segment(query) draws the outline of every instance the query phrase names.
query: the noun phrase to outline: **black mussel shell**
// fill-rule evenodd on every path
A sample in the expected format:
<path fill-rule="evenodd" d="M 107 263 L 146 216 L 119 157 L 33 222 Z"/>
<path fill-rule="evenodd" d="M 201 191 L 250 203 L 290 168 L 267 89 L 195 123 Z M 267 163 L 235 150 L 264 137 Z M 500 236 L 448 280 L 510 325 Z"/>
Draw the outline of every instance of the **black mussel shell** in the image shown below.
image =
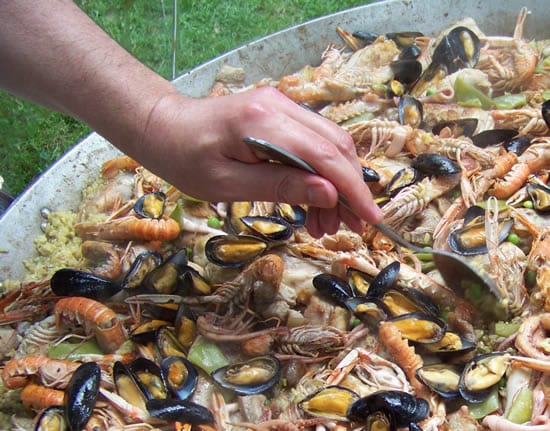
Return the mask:
<path fill-rule="evenodd" d="M 126 289 L 131 289 L 140 287 L 145 277 L 154 269 L 161 265 L 163 261 L 163 257 L 159 252 L 148 250 L 138 255 L 133 262 L 122 283 L 122 286 Z"/>
<path fill-rule="evenodd" d="M 472 142 L 476 147 L 485 148 L 491 146 L 495 146 L 501 143 L 509 141 L 517 135 L 517 130 L 511 129 L 491 129 L 479 133 L 471 137 Z"/>
<path fill-rule="evenodd" d="M 420 55 L 422 51 L 421 50 L 416 44 L 410 44 L 402 49 L 399 55 L 399 59 L 402 60 L 416 60 Z"/>
<path fill-rule="evenodd" d="M 134 329 L 130 333 L 130 338 L 135 342 L 141 344 L 146 344 L 150 342 L 154 342 L 156 340 L 159 327 L 167 326 L 171 323 L 169 321 L 154 319 L 155 320 L 148 321 L 140 325 Z"/>
<path fill-rule="evenodd" d="M 258 235 L 266 240 L 279 241 L 283 241 L 289 239 L 293 233 L 293 228 L 285 219 L 275 216 L 248 216 L 240 218 L 243 223 L 253 235 Z"/>
<path fill-rule="evenodd" d="M 434 316 L 439 316 L 440 314 L 439 307 L 435 304 L 431 298 L 419 290 L 407 288 L 400 286 L 395 286 L 386 290 L 380 299 L 388 312 L 393 318 L 404 314 L 419 313 L 428 314 Z"/>
<path fill-rule="evenodd" d="M 327 273 L 323 273 L 315 276 L 312 281 L 313 285 L 316 289 L 323 297 L 331 299 L 338 305 L 345 307 L 345 302 L 347 298 L 354 296 L 353 290 L 346 280 L 344 280 L 334 275 Z"/>
<path fill-rule="evenodd" d="M 339 26 L 336 26 L 336 31 L 345 43 L 352 51 L 356 51 L 366 46 L 367 42 L 364 40 L 358 38 L 353 35 L 346 30 Z"/>
<path fill-rule="evenodd" d="M 393 424 L 394 420 L 386 413 L 381 411 L 375 411 L 367 416 L 365 420 L 365 424 L 364 429 L 368 431 L 374 431 L 372 430 L 383 431 L 392 431 L 396 428 Z M 413 431 L 409 424 L 409 431 Z"/>
<path fill-rule="evenodd" d="M 155 293 L 168 294 L 174 293 L 180 284 L 180 277 L 185 269 L 187 268 L 187 251 L 182 249 L 172 255 L 163 263 L 149 272 L 142 282 L 142 286 L 147 290 Z"/>
<path fill-rule="evenodd" d="M 335 385 L 323 387 L 308 395 L 304 399 L 297 404 L 299 408 L 309 415 L 319 417 L 323 417 L 338 420 L 347 420 L 346 415 L 352 404 L 360 398 L 358 394 L 350 389 L 345 387 Z"/>
<path fill-rule="evenodd" d="M 386 290 L 394 286 L 397 281 L 399 275 L 400 267 L 400 261 L 394 261 L 382 269 L 374 278 L 371 283 L 366 295 L 369 298 L 381 298 Z"/>
<path fill-rule="evenodd" d="M 50 286 L 53 292 L 59 296 L 76 296 L 89 298 L 101 301 L 106 300 L 122 290 L 122 286 L 115 281 L 86 272 L 74 269 L 66 268 L 55 272 L 50 281 Z"/>
<path fill-rule="evenodd" d="M 419 172 L 416 168 L 410 167 L 404 167 L 395 173 L 391 180 L 389 182 L 386 188 L 386 195 L 392 197 L 396 195 L 400 191 L 404 188 L 409 186 L 415 184 L 419 177 L 420 177 Z"/>
<path fill-rule="evenodd" d="M 515 153 L 519 156 L 530 146 L 532 141 L 532 137 L 523 135 L 525 136 L 517 136 L 505 142 L 504 142 L 503 146 L 506 151 Z"/>
<path fill-rule="evenodd" d="M 186 356 L 186 351 L 185 347 L 181 344 L 172 331 L 172 330 L 167 327 L 162 327 L 158 329 L 157 338 L 157 346 L 162 357 L 177 356 L 182 357 Z"/>
<path fill-rule="evenodd" d="M 35 420 L 33 424 L 34 426 L 33 431 L 65 431 L 69 429 L 67 421 L 64 415 L 64 408 L 57 406 L 51 406 L 38 413 Z"/>
<path fill-rule="evenodd" d="M 147 399 L 157 398 L 160 399 L 166 399 L 168 396 L 168 392 L 159 366 L 155 362 L 143 357 L 141 357 L 136 359 L 129 364 L 128 368 L 133 375 L 139 387 Z"/>
<path fill-rule="evenodd" d="M 414 128 L 418 128 L 421 127 L 423 120 L 423 110 L 422 103 L 417 99 L 411 96 L 404 96 L 400 98 L 398 105 L 398 113 L 399 123 L 403 125 L 408 125 Z"/>
<path fill-rule="evenodd" d="M 99 392 L 101 377 L 101 373 L 99 365 L 93 362 L 88 362 L 79 366 L 73 374 L 66 389 L 64 405 L 65 417 L 68 421 L 69 429 L 81 431 L 92 415 Z"/>
<path fill-rule="evenodd" d="M 411 165 L 425 175 L 439 175 L 443 176 L 456 174 L 462 171 L 457 163 L 445 156 L 435 153 L 422 153 L 415 157 Z"/>
<path fill-rule="evenodd" d="M 277 216 L 285 220 L 289 223 L 296 228 L 304 226 L 306 221 L 306 210 L 302 206 L 298 205 L 292 205 L 284 203 L 277 203 L 275 206 L 275 212 Z"/>
<path fill-rule="evenodd" d="M 176 338 L 184 348 L 189 348 L 195 340 L 196 334 L 196 323 L 197 317 L 193 311 L 188 308 L 185 304 L 180 304 L 176 315 L 175 322 L 175 330 Z"/>
<path fill-rule="evenodd" d="M 391 418 L 391 422 L 395 428 L 399 428 L 407 426 L 411 423 L 416 423 L 422 421 L 428 416 L 429 410 L 429 405 L 427 401 L 423 399 L 415 397 L 407 392 L 388 390 L 390 391 L 379 391 L 361 398 L 352 404 L 347 415 L 348 419 L 360 422 L 365 421 L 370 414 L 379 411 L 385 413 Z"/>
<path fill-rule="evenodd" d="M 408 58 L 404 59 L 397 60 L 391 63 L 390 67 L 394 75 L 394 79 L 404 84 L 408 85 L 413 83 L 417 81 L 420 77 L 422 73 L 422 66 L 420 62 L 415 59 Z"/>
<path fill-rule="evenodd" d="M 349 267 L 346 271 L 346 279 L 352 290 L 356 295 L 362 296 L 366 296 L 371 282 L 374 278 L 366 273 L 355 268 Z"/>
<path fill-rule="evenodd" d="M 423 36 L 423 33 L 415 31 L 404 31 L 402 32 L 394 32 L 386 33 L 386 38 L 393 40 L 397 45 L 404 48 L 410 45 L 415 44 L 417 38 Z"/>
<path fill-rule="evenodd" d="M 399 330 L 402 336 L 407 339 L 414 342 L 423 344 L 426 343 L 434 343 L 440 341 L 446 333 L 446 326 L 445 322 L 435 316 L 422 313 L 408 313 L 389 319 Z"/>
<path fill-rule="evenodd" d="M 273 356 L 260 356 L 241 363 L 234 364 L 226 366 L 212 372 L 211 377 L 222 387 L 231 390 L 240 395 L 252 395 L 262 393 L 270 389 L 279 382 L 281 374 L 281 368 L 279 360 Z"/>
<path fill-rule="evenodd" d="M 487 253 L 487 249 L 485 229 L 485 224 L 483 220 L 477 223 L 471 223 L 451 232 L 448 239 L 448 244 L 453 251 L 459 254 L 468 256 Z M 498 238 L 499 244 L 505 240 L 510 232 L 514 222 L 510 218 L 506 218 L 499 221 L 499 231 Z"/>
<path fill-rule="evenodd" d="M 196 403 L 186 400 L 176 400 L 170 399 L 166 400 L 152 399 L 147 401 L 146 408 L 150 415 L 156 418 L 168 421 L 173 421 L 181 422 L 193 425 L 198 425 L 213 424 L 215 421 L 213 414 L 205 407 Z"/>
<path fill-rule="evenodd" d="M 480 42 L 478 37 L 470 30 L 464 27 L 459 26 L 454 28 L 446 35 L 442 39 L 435 49 L 432 58 L 432 65 L 441 65 L 447 68 L 449 75 L 462 68 L 473 68 L 479 58 L 479 54 Z"/>
<path fill-rule="evenodd" d="M 345 302 L 346 307 L 362 322 L 373 328 L 377 328 L 380 322 L 387 320 L 388 314 L 383 303 L 379 300 L 375 298 L 358 297 L 351 297 L 346 299 Z"/>
<path fill-rule="evenodd" d="M 529 181 L 526 187 L 527 192 L 533 203 L 533 208 L 540 212 L 546 212 L 550 211 L 550 187 L 538 180 L 529 180 Z"/>
<path fill-rule="evenodd" d="M 377 182 L 380 180 L 380 176 L 374 169 L 367 167 L 363 166 L 362 169 L 363 181 L 367 183 L 372 182 Z"/>
<path fill-rule="evenodd" d="M 464 226 L 469 225 L 472 223 L 476 223 L 484 220 L 485 214 L 485 209 L 482 207 L 478 205 L 473 205 L 467 209 L 465 214 L 464 215 L 463 224 Z"/>
<path fill-rule="evenodd" d="M 458 387 L 463 367 L 458 365 L 438 363 L 424 366 L 418 369 L 415 374 L 418 380 L 444 398 L 449 399 L 456 398 L 460 395 Z"/>
<path fill-rule="evenodd" d="M 264 239 L 249 235 L 221 235 L 210 237 L 205 246 L 205 253 L 209 261 L 223 267 L 240 267 L 244 265 L 263 254 L 268 248 L 268 243 Z"/>
<path fill-rule="evenodd" d="M 187 266 L 182 275 L 180 279 L 182 283 L 182 286 L 185 292 L 192 295 L 201 295 L 203 296 L 211 294 L 213 290 L 212 287 L 206 279 L 195 269 L 189 266 Z"/>
<path fill-rule="evenodd" d="M 541 107 L 542 117 L 546 124 L 549 129 L 550 129 L 550 100 L 548 100 L 544 102 Z"/>
<path fill-rule="evenodd" d="M 164 213 L 166 202 L 166 195 L 162 192 L 152 192 L 144 195 L 139 198 L 134 205 L 134 211 L 140 216 L 144 218 L 161 219 Z"/>
<path fill-rule="evenodd" d="M 113 366 L 113 377 L 116 390 L 119 396 L 120 396 L 131 405 L 142 410 L 146 410 L 146 397 L 135 377 L 128 367 L 118 360 Z"/>
<path fill-rule="evenodd" d="M 184 400 L 190 397 L 193 393 L 197 385 L 199 373 L 193 364 L 185 358 L 177 356 L 171 356 L 163 359 L 161 365 L 162 374 L 167 387 L 173 395 L 175 397 L 181 400 Z"/>
<path fill-rule="evenodd" d="M 450 129 L 453 137 L 458 137 L 462 136 L 469 137 L 473 136 L 474 133 L 477 128 L 478 124 L 478 118 L 464 118 L 462 119 L 453 120 L 447 121 L 443 121 L 438 123 L 432 127 L 432 133 L 435 135 L 439 135 L 444 128 Z"/>
<path fill-rule="evenodd" d="M 459 392 L 466 401 L 473 403 L 478 403 L 483 401 L 488 395 L 493 387 L 500 382 L 509 368 L 510 362 L 509 356 L 503 353 L 497 352 L 477 356 L 465 365 L 459 381 Z"/>
<path fill-rule="evenodd" d="M 461 356 L 476 349 L 476 344 L 463 338 L 459 335 L 453 332 L 447 331 L 441 340 L 435 343 L 426 344 L 422 345 L 423 349 L 427 351 L 441 356 L 442 357 L 454 357 Z"/>
<path fill-rule="evenodd" d="M 359 30 L 352 33 L 352 36 L 362 41 L 363 41 L 364 45 L 367 45 L 372 43 L 381 36 L 380 35 L 380 34 L 364 30 Z"/>
<path fill-rule="evenodd" d="M 241 220 L 241 216 L 242 217 L 248 216 L 253 207 L 253 203 L 249 201 L 238 201 L 229 203 L 227 209 L 227 219 L 228 223 L 226 223 L 227 228 L 230 233 L 237 235 L 246 231 L 246 227 Z"/>

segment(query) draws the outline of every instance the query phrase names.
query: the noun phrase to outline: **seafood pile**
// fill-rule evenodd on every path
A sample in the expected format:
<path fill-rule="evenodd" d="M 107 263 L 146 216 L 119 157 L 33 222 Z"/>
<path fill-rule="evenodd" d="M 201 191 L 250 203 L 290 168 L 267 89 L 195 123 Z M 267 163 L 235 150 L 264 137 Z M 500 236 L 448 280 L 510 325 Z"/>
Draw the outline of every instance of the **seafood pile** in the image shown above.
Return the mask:
<path fill-rule="evenodd" d="M 342 41 L 327 48 L 319 63 L 275 80 L 269 77 L 253 86 L 272 85 L 303 106 L 338 123 L 353 136 L 364 175 L 390 226 L 427 253 L 412 252 L 369 227 L 359 235 L 342 226 L 336 234 L 313 239 L 304 228 L 305 208 L 280 202 L 202 202 L 185 195 L 125 156 L 107 161 L 95 185 L 86 192 L 72 229 L 81 253 L 78 263 L 56 267 L 46 279 L 27 281 L 3 293 L 0 302 L 3 389 L 18 396 L 28 414 L 12 414 L 13 429 L 244 430 L 371 430 L 537 430 L 550 429 L 550 231 L 550 41 L 526 41 L 521 34 L 528 12 L 521 9 L 513 36 L 486 36 L 469 17 L 432 38 L 416 32 L 375 34 L 338 28 Z M 449 288 L 435 267 L 430 248 L 456 252 L 495 282 L 492 288 L 466 281 Z M 211 98 L 249 89 L 228 72 L 213 85 Z M 50 224 L 57 213 L 43 212 Z"/>

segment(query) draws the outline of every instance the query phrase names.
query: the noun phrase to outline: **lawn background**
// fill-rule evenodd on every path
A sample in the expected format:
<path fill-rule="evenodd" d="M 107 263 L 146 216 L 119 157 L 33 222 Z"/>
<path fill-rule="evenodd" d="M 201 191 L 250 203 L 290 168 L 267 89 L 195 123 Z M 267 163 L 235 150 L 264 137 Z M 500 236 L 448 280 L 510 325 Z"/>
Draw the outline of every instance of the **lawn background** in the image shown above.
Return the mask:
<path fill-rule="evenodd" d="M 235 1 L 197 0 L 177 0 L 176 76 L 222 53 L 263 36 L 304 21 L 365 3 L 365 1 L 343 0 L 326 1 L 312 0 L 251 0 Z M 3 190 L 15 196 L 22 192 L 36 177 L 72 146 L 92 131 L 87 126 L 75 120 L 16 98 L 0 90 L 0 174 L 4 179 Z M 172 52 L 173 0 L 80 0 L 76 3 L 118 42 L 141 61 L 164 77 L 172 79 Z"/>

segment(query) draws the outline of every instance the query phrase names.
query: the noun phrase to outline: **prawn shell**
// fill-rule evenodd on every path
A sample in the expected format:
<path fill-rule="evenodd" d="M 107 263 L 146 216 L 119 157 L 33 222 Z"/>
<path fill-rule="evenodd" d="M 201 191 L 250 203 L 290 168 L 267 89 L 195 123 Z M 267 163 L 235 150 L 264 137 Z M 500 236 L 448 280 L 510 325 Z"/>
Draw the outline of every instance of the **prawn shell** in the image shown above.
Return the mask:
<path fill-rule="evenodd" d="M 122 285 L 112 280 L 86 272 L 74 269 L 64 268 L 55 272 L 51 278 L 50 282 L 50 286 L 53 292 L 59 296 L 73 296 L 84 297 L 101 301 L 105 300 L 113 296 L 122 290 Z"/>
<path fill-rule="evenodd" d="M 190 361 L 185 358 L 177 356 L 170 356 L 163 359 L 160 366 L 166 386 L 173 396 L 181 400 L 184 400 L 190 397 L 195 391 L 198 381 L 199 374 L 195 366 Z"/>
<path fill-rule="evenodd" d="M 209 261 L 223 267 L 231 268 L 235 268 L 243 266 L 264 253 L 268 248 L 268 242 L 261 238 L 250 235 L 218 235 L 208 239 L 205 246 L 205 254 Z"/>
<path fill-rule="evenodd" d="M 64 411 L 63 407 L 57 406 L 51 406 L 38 413 L 33 423 L 33 431 L 64 431 L 68 430 L 68 424 L 64 414 Z"/>
<path fill-rule="evenodd" d="M 186 400 L 180 400 L 168 399 L 166 400 L 152 399 L 147 401 L 146 408 L 150 415 L 156 418 L 168 421 L 174 421 L 181 422 L 192 425 L 202 425 L 213 424 L 215 421 L 213 414 L 205 407 L 196 403 Z"/>
<path fill-rule="evenodd" d="M 361 397 L 351 389 L 341 386 L 331 385 L 319 389 L 308 395 L 298 403 L 298 407 L 303 411 L 309 415 L 319 417 L 323 417 L 336 420 L 347 421 L 346 415 L 352 404 Z"/>
<path fill-rule="evenodd" d="M 91 417 L 99 393 L 99 389 L 101 378 L 100 366 L 93 362 L 81 364 L 74 372 L 70 380 L 65 393 L 64 412 L 71 430 L 81 430 Z"/>
<path fill-rule="evenodd" d="M 212 372 L 211 376 L 215 382 L 225 389 L 229 389 L 240 395 L 253 395 L 265 392 L 270 389 L 279 382 L 281 375 L 281 366 L 279 360 L 274 356 L 269 355 L 256 357 L 243 362 L 228 365 L 220 368 Z"/>

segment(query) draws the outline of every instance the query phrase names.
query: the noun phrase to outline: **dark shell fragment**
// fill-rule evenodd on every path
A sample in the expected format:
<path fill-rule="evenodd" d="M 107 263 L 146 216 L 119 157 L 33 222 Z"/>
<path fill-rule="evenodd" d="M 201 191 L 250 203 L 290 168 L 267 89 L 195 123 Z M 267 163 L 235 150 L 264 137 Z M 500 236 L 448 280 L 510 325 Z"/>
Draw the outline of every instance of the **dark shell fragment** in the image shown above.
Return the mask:
<path fill-rule="evenodd" d="M 438 123 L 432 127 L 432 134 L 439 135 L 444 128 L 449 128 L 453 137 L 458 137 L 462 136 L 469 137 L 473 136 L 474 133 L 477 128 L 478 122 L 478 118 L 465 118 L 456 120 L 445 121 Z"/>
<path fill-rule="evenodd" d="M 532 141 L 532 137 L 528 136 L 516 136 L 509 140 L 504 143 L 503 146 L 508 152 L 513 152 L 519 156 L 530 146 Z"/>
<path fill-rule="evenodd" d="M 443 176 L 456 174 L 462 171 L 461 170 L 460 166 L 454 161 L 442 155 L 435 153 L 422 153 L 415 157 L 411 165 L 412 166 L 424 174 L 429 175 L 439 175 Z"/>
<path fill-rule="evenodd" d="M 186 400 L 174 400 L 170 399 L 166 400 L 155 399 L 147 400 L 146 407 L 151 416 L 168 421 L 174 421 L 186 423 L 193 425 L 211 424 L 215 422 L 213 414 L 205 407 L 196 403 Z"/>
<path fill-rule="evenodd" d="M 474 145 L 481 148 L 485 148 L 491 146 L 495 146 L 501 143 L 509 141 L 517 135 L 517 130 L 511 129 L 491 129 L 479 133 L 470 137 Z"/>
<path fill-rule="evenodd" d="M 550 129 L 550 100 L 548 100 L 544 102 L 541 107 L 542 117 L 546 124 L 549 129 Z"/>
<path fill-rule="evenodd" d="M 376 276 L 372 281 L 366 295 L 369 298 L 381 298 L 385 292 L 395 284 L 398 278 L 399 273 L 400 269 L 400 261 L 394 261 L 382 269 Z"/>
<path fill-rule="evenodd" d="M 118 282 L 86 272 L 74 269 L 66 268 L 55 272 L 50 281 L 50 286 L 53 292 L 59 296 L 77 296 L 89 298 L 101 301 L 105 300 L 122 290 L 122 286 Z"/>
<path fill-rule="evenodd" d="M 65 418 L 67 418 L 70 430 L 80 431 L 85 425 L 91 417 L 98 396 L 101 377 L 100 366 L 93 362 L 89 362 L 81 365 L 77 368 L 70 380 L 65 393 L 65 400 L 64 404 Z"/>
<path fill-rule="evenodd" d="M 362 166 L 363 181 L 366 182 L 376 182 L 380 180 L 380 176 L 374 169 L 367 167 Z"/>
<path fill-rule="evenodd" d="M 390 64 L 390 67 L 394 75 L 394 79 L 404 84 L 410 85 L 418 80 L 422 73 L 422 66 L 420 62 L 413 58 L 407 58 L 395 61 Z"/>
<path fill-rule="evenodd" d="M 157 267 L 147 274 L 142 283 L 143 287 L 151 292 L 167 294 L 171 294 L 178 288 L 180 277 L 185 269 L 187 268 L 187 252 L 184 248 L 169 257 L 164 263 Z"/>

